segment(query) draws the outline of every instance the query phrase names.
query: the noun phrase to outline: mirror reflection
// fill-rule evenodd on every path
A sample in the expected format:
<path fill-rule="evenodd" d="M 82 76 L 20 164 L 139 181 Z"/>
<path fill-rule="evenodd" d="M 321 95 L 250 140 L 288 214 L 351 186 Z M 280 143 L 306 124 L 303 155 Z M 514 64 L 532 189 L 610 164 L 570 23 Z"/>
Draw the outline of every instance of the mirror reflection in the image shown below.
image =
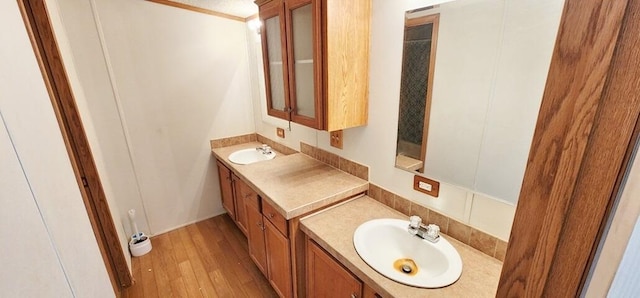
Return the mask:
<path fill-rule="evenodd" d="M 405 13 L 405 37 L 403 43 L 403 65 L 400 91 L 396 167 L 416 173 L 423 172 L 425 176 L 495 198 L 513 203 L 517 201 L 538 112 L 543 93 L 564 1 L 560 0 L 529 1 L 525 0 L 459 0 Z M 437 19 L 431 27 L 414 24 L 429 17 Z"/>
<path fill-rule="evenodd" d="M 410 18 L 405 19 L 400 99 L 396 160 L 396 166 L 408 170 L 423 172 L 423 168 L 426 150 L 426 144 L 428 132 L 434 65 L 437 40 L 438 14 L 434 14 L 422 17 Z"/>

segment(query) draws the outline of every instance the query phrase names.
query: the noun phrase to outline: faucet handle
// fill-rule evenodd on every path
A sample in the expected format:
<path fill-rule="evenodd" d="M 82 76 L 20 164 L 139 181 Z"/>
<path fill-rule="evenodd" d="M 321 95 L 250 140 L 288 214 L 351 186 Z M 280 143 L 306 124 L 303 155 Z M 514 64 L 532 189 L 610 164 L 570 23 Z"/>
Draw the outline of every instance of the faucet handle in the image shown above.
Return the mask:
<path fill-rule="evenodd" d="M 429 224 L 427 227 L 427 234 L 430 238 L 435 239 L 439 237 L 439 233 L 440 229 L 438 225 L 434 224 Z"/>
<path fill-rule="evenodd" d="M 412 228 L 417 229 L 420 227 L 422 220 L 419 216 L 415 215 L 414 215 L 409 218 L 410 224 L 408 225 Z"/>

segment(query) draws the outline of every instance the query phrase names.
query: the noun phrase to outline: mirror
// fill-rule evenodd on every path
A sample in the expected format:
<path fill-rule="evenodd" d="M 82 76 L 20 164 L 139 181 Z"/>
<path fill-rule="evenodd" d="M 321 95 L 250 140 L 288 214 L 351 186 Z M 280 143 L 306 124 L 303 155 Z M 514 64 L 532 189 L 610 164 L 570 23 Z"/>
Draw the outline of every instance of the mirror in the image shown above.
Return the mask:
<path fill-rule="evenodd" d="M 563 6 L 565 0 L 543 0 L 539 1 L 521 0 L 460 0 L 405 12 L 405 28 L 396 157 L 396 167 L 416 173 L 501 200 L 513 203 L 517 202 L 553 50 Z M 431 26 L 414 25 L 430 17 L 436 20 Z M 430 45 L 418 45 L 417 40 L 429 40 Z"/>

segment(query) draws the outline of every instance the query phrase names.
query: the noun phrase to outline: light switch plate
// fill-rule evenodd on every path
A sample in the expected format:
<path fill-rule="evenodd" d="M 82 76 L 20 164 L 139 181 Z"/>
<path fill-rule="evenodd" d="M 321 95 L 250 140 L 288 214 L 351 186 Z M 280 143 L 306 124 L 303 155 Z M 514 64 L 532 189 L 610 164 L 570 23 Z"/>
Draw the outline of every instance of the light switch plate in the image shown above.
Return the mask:
<path fill-rule="evenodd" d="M 432 180 L 428 178 L 417 175 L 414 175 L 414 182 L 413 184 L 414 190 L 427 194 L 433 197 L 438 197 L 439 195 L 439 182 Z"/>

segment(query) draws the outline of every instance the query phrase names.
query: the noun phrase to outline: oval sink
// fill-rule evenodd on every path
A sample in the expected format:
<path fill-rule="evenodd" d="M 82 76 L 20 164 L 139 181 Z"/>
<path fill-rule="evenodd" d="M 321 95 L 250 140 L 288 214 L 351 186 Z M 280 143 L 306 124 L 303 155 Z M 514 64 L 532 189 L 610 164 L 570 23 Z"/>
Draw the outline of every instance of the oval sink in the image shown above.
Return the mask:
<path fill-rule="evenodd" d="M 394 219 L 376 219 L 364 223 L 357 228 L 354 234 L 354 246 L 359 255 L 368 265 L 381 274 L 397 282 L 412 286 L 424 288 L 437 288 L 447 286 L 457 281 L 462 272 L 462 261 L 459 254 L 455 249 L 444 237 L 440 237 L 436 244 L 410 234 L 408 230 L 409 221 Z"/>
<path fill-rule="evenodd" d="M 276 153 L 272 151 L 270 153 L 266 154 L 259 150 L 255 148 L 245 149 L 236 151 L 229 155 L 229 160 L 233 163 L 241 165 L 244 165 L 267 160 L 275 159 Z"/>

